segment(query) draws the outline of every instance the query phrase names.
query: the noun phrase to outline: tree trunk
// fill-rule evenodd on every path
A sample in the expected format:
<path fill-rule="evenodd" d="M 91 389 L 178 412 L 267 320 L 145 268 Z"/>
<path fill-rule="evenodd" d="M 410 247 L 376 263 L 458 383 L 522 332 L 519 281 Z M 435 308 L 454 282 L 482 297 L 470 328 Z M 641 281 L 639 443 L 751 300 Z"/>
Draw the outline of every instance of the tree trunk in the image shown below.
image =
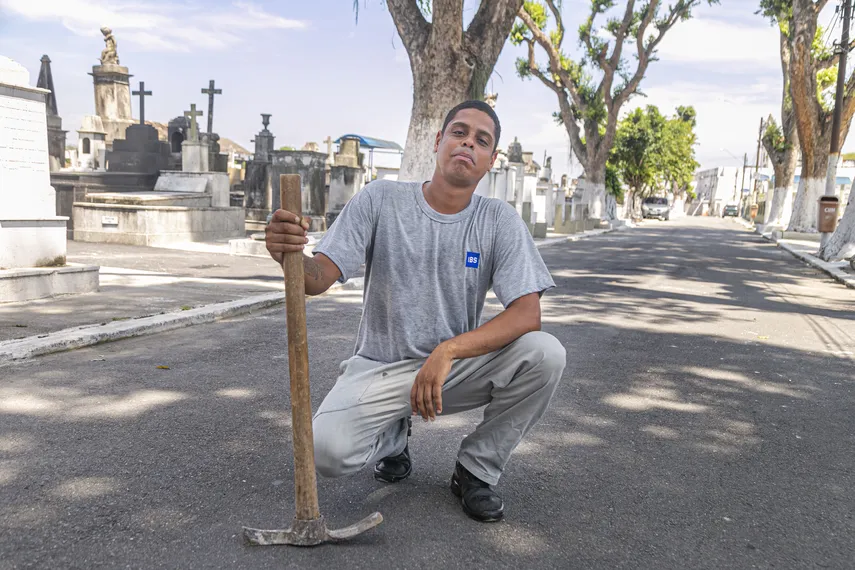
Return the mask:
<path fill-rule="evenodd" d="M 444 117 L 454 106 L 468 99 L 483 99 L 485 87 L 524 0 L 482 0 L 467 30 L 463 29 L 464 0 L 432 0 L 432 21 L 427 23 L 415 0 L 386 0 L 387 6 L 409 56 L 413 78 L 413 106 L 399 179 L 403 181 L 421 181 L 431 179 L 435 169 L 434 141 L 441 128 Z"/>
<path fill-rule="evenodd" d="M 842 219 L 834 232 L 825 247 L 820 249 L 819 256 L 826 261 L 836 261 L 847 258 L 855 257 L 855 191 L 850 190 L 849 198 Z"/>
<path fill-rule="evenodd" d="M 430 64 L 413 66 L 414 86 L 413 103 L 407 138 L 399 177 L 400 181 L 429 181 L 435 171 L 436 159 L 434 151 L 436 135 L 441 130 L 443 121 L 447 112 L 460 102 L 466 100 L 471 70 L 464 61 L 457 60 L 447 57 L 436 58 Z"/>
<path fill-rule="evenodd" d="M 582 190 L 582 204 L 587 207 L 589 219 L 613 219 L 608 217 L 606 206 L 605 169 L 605 160 L 602 164 L 594 165 L 585 169 L 585 178 L 579 183 Z"/>
<path fill-rule="evenodd" d="M 798 190 L 793 205 L 793 209 L 788 231 L 815 233 L 817 229 L 818 200 L 824 194 L 828 162 L 827 148 L 831 145 L 829 140 L 830 133 L 816 133 L 812 140 L 817 143 L 810 154 L 804 152 L 804 142 L 802 165 Z"/>

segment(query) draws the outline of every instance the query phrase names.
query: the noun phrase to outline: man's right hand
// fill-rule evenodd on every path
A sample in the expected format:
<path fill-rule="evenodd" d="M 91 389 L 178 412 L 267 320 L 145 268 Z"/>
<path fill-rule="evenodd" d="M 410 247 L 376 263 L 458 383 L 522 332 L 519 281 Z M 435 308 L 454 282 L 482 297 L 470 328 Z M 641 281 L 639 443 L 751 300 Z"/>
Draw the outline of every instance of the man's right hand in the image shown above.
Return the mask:
<path fill-rule="evenodd" d="M 265 240 L 267 249 L 273 259 L 281 265 L 285 253 L 302 252 L 308 242 L 307 234 L 310 222 L 310 218 L 305 217 L 301 218 L 295 214 L 279 208 L 274 213 L 265 231 Z"/>

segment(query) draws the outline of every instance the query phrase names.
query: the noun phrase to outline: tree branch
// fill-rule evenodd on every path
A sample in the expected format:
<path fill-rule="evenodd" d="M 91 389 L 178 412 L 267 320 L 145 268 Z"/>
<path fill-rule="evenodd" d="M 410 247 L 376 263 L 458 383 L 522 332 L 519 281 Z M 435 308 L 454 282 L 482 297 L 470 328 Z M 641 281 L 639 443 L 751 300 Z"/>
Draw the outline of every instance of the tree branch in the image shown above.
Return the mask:
<path fill-rule="evenodd" d="M 413 55 L 422 51 L 426 45 L 431 31 L 431 26 L 424 17 L 415 0 L 385 0 L 400 37 L 405 48 L 412 59 Z"/>
<path fill-rule="evenodd" d="M 450 42 L 453 47 L 462 47 L 463 43 L 463 2 L 460 0 L 432 0 L 432 15 L 431 36 L 438 35 L 443 43 Z M 412 0 L 412 4 L 415 4 L 415 0 Z"/>
<path fill-rule="evenodd" d="M 616 35 L 616 44 L 609 61 L 611 67 L 617 70 L 621 57 L 623 44 L 634 16 L 634 6 L 635 0 L 629 0 L 626 9 L 625 13 L 617 34 Z"/>
<path fill-rule="evenodd" d="M 544 50 L 547 54 L 549 61 L 549 68 L 551 73 L 559 77 L 564 88 L 569 92 L 574 104 L 581 109 L 585 109 L 585 103 L 579 95 L 575 85 L 566 70 L 561 67 L 561 59 L 559 51 L 552 43 L 549 37 L 541 30 L 536 25 L 530 15 L 521 7 L 517 15 L 524 22 L 531 32 L 534 39 Z M 530 67 L 535 64 L 530 58 Z"/>
<path fill-rule="evenodd" d="M 821 70 L 829 68 L 835 66 L 839 64 L 840 56 L 840 52 L 838 52 L 833 54 L 830 58 L 816 60 L 816 64 L 817 70 Z M 855 47 L 855 40 L 852 40 L 848 46 L 848 52 L 851 52 Z"/>
<path fill-rule="evenodd" d="M 497 61 L 516 18 L 523 5 L 523 0 L 482 0 L 478 9 L 472 21 L 464 34 L 464 44 L 467 51 L 476 54 L 481 63 L 491 70 Z"/>
<path fill-rule="evenodd" d="M 559 45 L 564 39 L 565 29 L 561 12 L 556 5 L 554 0 L 545 0 L 547 5 L 551 10 L 556 21 L 556 27 L 559 33 L 559 39 L 560 37 Z"/>
<path fill-rule="evenodd" d="M 532 75 L 536 77 L 546 86 L 556 94 L 558 99 L 563 122 L 566 126 L 573 150 L 579 160 L 583 163 L 583 168 L 587 162 L 587 158 L 585 145 L 581 142 L 581 133 L 578 125 L 575 120 L 572 109 L 567 97 L 567 93 L 561 83 L 552 80 L 544 74 L 536 64 L 534 51 L 535 43 L 533 40 L 527 38 L 529 62 L 529 69 Z"/>

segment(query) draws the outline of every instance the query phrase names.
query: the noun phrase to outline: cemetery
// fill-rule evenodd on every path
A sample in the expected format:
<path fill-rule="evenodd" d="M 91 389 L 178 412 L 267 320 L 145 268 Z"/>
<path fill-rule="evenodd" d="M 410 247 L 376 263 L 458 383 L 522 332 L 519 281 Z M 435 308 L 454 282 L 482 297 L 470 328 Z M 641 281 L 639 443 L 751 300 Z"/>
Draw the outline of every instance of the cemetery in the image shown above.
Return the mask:
<path fill-rule="evenodd" d="M 166 124 L 146 119 L 146 99 L 156 95 L 142 80 L 133 89 L 131 69 L 120 64 L 115 37 L 109 28 L 100 29 L 106 44 L 90 74 L 94 89 L 93 114 L 83 116 L 73 150 L 66 147 L 68 131 L 63 129 L 49 56 L 43 55 L 36 88 L 28 85 L 17 64 L 8 62 L 4 71 L 4 97 L 27 101 L 27 108 L 11 112 L 28 115 L 35 130 L 29 147 L 16 150 L 28 153 L 26 174 L 12 156 L 4 159 L 3 193 L 11 193 L 22 183 L 43 189 L 29 193 L 34 203 L 4 210 L 1 235 L 6 258 L 14 251 L 15 259 L 0 259 L 4 282 L 9 284 L 8 270 L 18 271 L 14 286 L 4 286 L 2 301 L 97 289 L 97 268 L 72 268 L 64 264 L 65 240 L 158 247 L 175 247 L 194 242 L 228 244 L 230 254 L 267 257 L 262 234 L 270 214 L 279 207 L 279 180 L 281 174 L 300 174 L 303 214 L 311 218 L 311 233 L 325 232 L 333 223 L 345 204 L 371 180 L 398 177 L 397 168 L 375 164 L 375 153 L 386 153 L 399 158 L 404 149 L 398 143 L 352 133 L 324 140 L 325 152 L 315 143 L 307 143 L 299 150 L 276 149 L 270 113 L 261 113 L 261 128 L 253 140 L 253 153 L 214 132 L 215 97 L 224 95 L 213 79 L 200 92 L 208 98 L 207 110 L 192 103 Z M 605 227 L 601 220 L 591 219 L 573 184 L 564 176 L 559 184 L 553 181 L 550 156 L 540 166 L 516 138 L 500 154 L 491 172 L 483 179 L 476 192 L 482 196 L 503 200 L 514 206 L 536 239 Z M 27 283 L 36 279 L 33 267 L 56 267 L 40 271 L 51 276 L 52 286 L 32 286 L 33 293 L 26 293 L 20 272 L 26 267 Z M 137 118 L 133 112 L 134 97 L 138 102 Z M 32 227 L 22 231 L 25 218 Z M 16 115 L 3 121 L 22 120 Z M 28 248 L 15 247 L 24 241 Z"/>

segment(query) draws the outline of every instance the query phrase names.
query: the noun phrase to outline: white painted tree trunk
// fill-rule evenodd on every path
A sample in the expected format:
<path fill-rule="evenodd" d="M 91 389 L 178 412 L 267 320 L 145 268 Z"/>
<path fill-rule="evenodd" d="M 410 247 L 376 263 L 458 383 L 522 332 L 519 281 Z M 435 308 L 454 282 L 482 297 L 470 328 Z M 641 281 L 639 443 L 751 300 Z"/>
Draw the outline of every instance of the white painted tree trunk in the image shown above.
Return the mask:
<path fill-rule="evenodd" d="M 607 214 L 605 206 L 606 198 L 606 193 L 605 184 L 583 179 L 580 183 L 582 190 L 582 204 L 588 208 L 588 218 L 593 219 L 606 219 Z"/>
<path fill-rule="evenodd" d="M 686 216 L 685 211 L 685 202 L 684 198 L 681 194 L 680 196 L 674 196 L 671 207 L 670 212 L 670 219 L 677 219 L 682 218 Z"/>
<path fill-rule="evenodd" d="M 812 178 L 802 177 L 799 182 L 799 186 L 793 206 L 792 214 L 788 230 L 798 232 L 817 233 L 817 228 L 818 200 L 823 195 L 825 188 L 825 178 Z"/>
<path fill-rule="evenodd" d="M 821 258 L 827 261 L 837 261 L 855 256 L 855 192 L 850 192 L 848 204 L 845 209 L 844 214 L 835 231 L 824 248 L 821 248 L 819 254 Z"/>
<path fill-rule="evenodd" d="M 790 187 L 776 186 L 773 191 L 772 199 L 769 207 L 770 211 L 767 225 L 773 226 L 786 227 L 789 220 L 784 219 L 784 208 L 788 193 L 790 192 Z"/>

